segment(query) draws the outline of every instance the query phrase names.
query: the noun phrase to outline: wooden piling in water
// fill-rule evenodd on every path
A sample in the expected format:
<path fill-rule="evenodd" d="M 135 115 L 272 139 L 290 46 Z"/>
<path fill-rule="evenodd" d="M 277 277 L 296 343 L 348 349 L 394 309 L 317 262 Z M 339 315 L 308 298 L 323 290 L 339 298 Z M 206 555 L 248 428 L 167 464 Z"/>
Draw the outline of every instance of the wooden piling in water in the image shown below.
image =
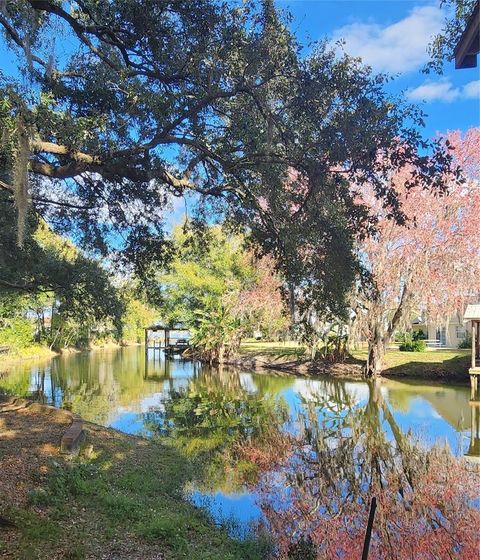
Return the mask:
<path fill-rule="evenodd" d="M 363 550 L 362 556 L 362 560 L 368 560 L 368 556 L 370 544 L 373 525 L 377 503 L 376 502 L 376 497 L 372 497 L 366 531 Z"/>

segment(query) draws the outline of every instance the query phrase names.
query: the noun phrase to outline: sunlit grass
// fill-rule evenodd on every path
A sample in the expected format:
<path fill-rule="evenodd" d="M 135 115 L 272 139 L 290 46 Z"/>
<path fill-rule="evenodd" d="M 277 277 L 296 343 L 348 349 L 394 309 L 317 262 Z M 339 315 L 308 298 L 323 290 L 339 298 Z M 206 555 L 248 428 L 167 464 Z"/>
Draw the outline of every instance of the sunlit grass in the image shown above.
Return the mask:
<path fill-rule="evenodd" d="M 401 352 L 397 349 L 391 348 L 386 351 L 384 363 L 384 373 L 396 373 L 408 375 L 422 375 L 426 373 L 443 372 L 457 374 L 467 373 L 469 367 L 470 349 L 428 349 L 424 352 Z M 274 359 L 286 358 L 294 359 L 303 357 L 306 349 L 295 341 L 277 342 L 258 341 L 252 340 L 245 340 L 241 346 L 241 354 L 247 357 L 264 356 Z M 365 345 L 356 350 L 352 351 L 351 356 L 354 360 L 367 361 L 367 349 Z"/>
<path fill-rule="evenodd" d="M 241 345 L 241 353 L 246 356 L 265 355 L 277 357 L 291 356 L 293 358 L 298 357 L 302 357 L 305 352 L 305 347 L 294 341 L 277 342 L 257 341 L 253 339 L 246 339 Z"/>
<path fill-rule="evenodd" d="M 384 370 L 387 374 L 395 372 L 407 375 L 421 375 L 427 372 L 446 372 L 459 374 L 468 372 L 470 357 L 470 351 L 466 349 L 428 349 L 424 352 L 402 352 L 396 349 L 388 349 L 385 356 L 384 365 Z M 353 357 L 359 360 L 366 360 L 367 356 L 367 349 L 363 348 L 352 352 Z"/>

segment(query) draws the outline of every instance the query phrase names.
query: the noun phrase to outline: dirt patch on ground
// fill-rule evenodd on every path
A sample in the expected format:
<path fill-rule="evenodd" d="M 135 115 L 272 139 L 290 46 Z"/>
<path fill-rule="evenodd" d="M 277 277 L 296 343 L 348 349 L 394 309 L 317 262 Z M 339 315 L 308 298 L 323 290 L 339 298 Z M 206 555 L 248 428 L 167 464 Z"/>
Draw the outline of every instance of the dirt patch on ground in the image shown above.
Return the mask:
<path fill-rule="evenodd" d="M 72 416 L 70 412 L 35 404 L 26 407 L 26 401 L 16 400 L 0 402 L 0 491 L 3 500 L 14 506 L 19 506 L 26 503 L 28 493 L 36 474 L 40 480 L 47 474 L 51 458 L 59 455 L 59 445 L 62 436 L 72 421 Z"/>
<path fill-rule="evenodd" d="M 60 443 L 74 416 L 70 412 L 20 399 L 0 400 L 0 559 L 5 560 L 178 560 L 186 558 L 193 560 L 239 560 L 264 558 L 259 554 L 244 553 L 251 544 L 232 540 L 225 529 L 215 525 L 205 512 L 196 507 L 183 497 L 185 485 L 196 473 L 196 467 L 174 448 L 149 439 L 128 435 L 116 430 L 84 422 L 86 440 L 78 457 L 60 453 Z"/>
<path fill-rule="evenodd" d="M 20 546 L 20 523 L 29 523 L 28 519 L 18 520 L 18 516 L 11 512 L 28 511 L 46 520 L 48 515 L 45 507 L 32 504 L 31 495 L 44 487 L 52 469 L 70 468 L 71 456 L 60 454 L 60 444 L 62 437 L 72 422 L 74 416 L 68 411 L 27 401 L 23 399 L 11 399 L 1 398 L 0 403 L 0 558 L 5 559 L 30 558 L 46 558 L 50 560 L 67 558 L 116 559 L 132 559 L 163 560 L 166 556 L 157 548 L 141 542 L 130 534 L 123 538 L 116 535 L 106 541 L 102 539 L 92 547 L 93 551 L 78 555 L 76 546 L 69 547 L 68 533 L 75 525 L 82 524 L 88 525 L 91 520 L 87 520 L 77 508 L 71 509 L 72 516 L 59 521 L 64 532 L 59 533 L 56 545 L 40 554 L 32 548 L 31 554 Z M 134 444 L 146 444 L 140 439 L 131 437 L 116 431 L 91 424 L 85 424 L 87 435 L 87 442 L 83 453 L 93 447 L 100 448 L 114 447 L 118 444 L 122 445 L 127 441 Z M 122 452 L 114 451 L 113 456 L 122 459 Z"/>

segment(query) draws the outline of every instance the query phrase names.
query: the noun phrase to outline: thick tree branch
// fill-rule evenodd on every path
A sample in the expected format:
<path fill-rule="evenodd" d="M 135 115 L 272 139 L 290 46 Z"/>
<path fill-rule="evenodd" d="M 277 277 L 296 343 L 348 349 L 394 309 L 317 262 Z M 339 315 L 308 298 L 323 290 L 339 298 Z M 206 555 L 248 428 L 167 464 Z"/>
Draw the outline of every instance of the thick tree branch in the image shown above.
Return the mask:
<path fill-rule="evenodd" d="M 33 283 L 25 284 L 20 284 L 8 281 L 0 278 L 0 286 L 4 286 L 6 288 L 13 290 L 26 292 L 30 293 L 35 292 L 50 292 L 54 289 L 51 287 L 43 287 Z"/>
<path fill-rule="evenodd" d="M 76 162 L 92 165 L 101 165 L 101 157 L 95 156 L 71 149 L 69 147 L 50 142 L 36 141 L 32 141 L 32 150 L 35 152 L 44 152 L 57 155 L 66 155 Z"/>

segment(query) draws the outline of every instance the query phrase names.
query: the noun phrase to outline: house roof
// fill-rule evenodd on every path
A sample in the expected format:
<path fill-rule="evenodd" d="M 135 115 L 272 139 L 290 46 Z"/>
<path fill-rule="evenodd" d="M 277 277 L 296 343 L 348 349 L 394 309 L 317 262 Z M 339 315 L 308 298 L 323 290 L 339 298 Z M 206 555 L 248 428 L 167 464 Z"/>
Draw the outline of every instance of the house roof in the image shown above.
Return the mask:
<path fill-rule="evenodd" d="M 469 304 L 466 309 L 465 312 L 464 317 L 464 321 L 469 320 L 480 320 L 480 303 L 476 304 Z"/>
<path fill-rule="evenodd" d="M 479 2 L 477 2 L 465 29 L 462 34 L 454 50 L 455 60 L 455 66 L 457 69 L 477 67 L 477 55 L 480 50 L 480 25 Z"/>

